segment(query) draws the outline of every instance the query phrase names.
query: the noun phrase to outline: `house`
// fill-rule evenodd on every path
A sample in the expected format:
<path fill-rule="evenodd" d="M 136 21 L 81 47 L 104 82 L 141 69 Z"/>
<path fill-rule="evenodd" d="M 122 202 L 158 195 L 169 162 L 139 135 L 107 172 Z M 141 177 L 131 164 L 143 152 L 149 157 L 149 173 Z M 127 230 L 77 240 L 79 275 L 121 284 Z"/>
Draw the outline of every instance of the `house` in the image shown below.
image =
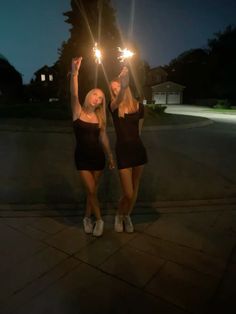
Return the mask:
<path fill-rule="evenodd" d="M 145 98 L 144 102 L 151 102 L 152 100 L 152 86 L 155 85 L 159 84 L 166 81 L 167 79 L 168 73 L 160 66 L 153 68 L 148 70 L 148 72 L 146 75 L 145 85 L 143 87 L 143 93 Z"/>
<path fill-rule="evenodd" d="M 160 66 L 150 69 L 147 78 L 147 85 L 152 86 L 158 84 L 159 84 L 166 81 L 167 79 L 168 73 Z"/>
<path fill-rule="evenodd" d="M 57 69 L 55 65 L 51 67 L 50 67 L 46 65 L 44 66 L 34 73 L 34 79 L 31 80 L 30 88 L 29 89 L 30 99 L 33 101 L 37 101 L 44 100 L 49 101 L 49 102 L 58 100 L 58 73 Z"/>
<path fill-rule="evenodd" d="M 34 81 L 38 83 L 40 82 L 42 86 L 50 86 L 50 84 L 53 84 L 57 78 L 57 73 L 55 69 L 55 67 L 49 67 L 46 65 L 34 73 L 35 77 L 35 79 Z"/>
<path fill-rule="evenodd" d="M 156 104 L 180 104 L 182 103 L 183 95 L 183 91 L 185 87 L 185 86 L 175 83 L 171 81 L 167 81 L 165 82 L 151 86 L 152 92 L 152 96 L 153 102 L 154 100 Z"/>

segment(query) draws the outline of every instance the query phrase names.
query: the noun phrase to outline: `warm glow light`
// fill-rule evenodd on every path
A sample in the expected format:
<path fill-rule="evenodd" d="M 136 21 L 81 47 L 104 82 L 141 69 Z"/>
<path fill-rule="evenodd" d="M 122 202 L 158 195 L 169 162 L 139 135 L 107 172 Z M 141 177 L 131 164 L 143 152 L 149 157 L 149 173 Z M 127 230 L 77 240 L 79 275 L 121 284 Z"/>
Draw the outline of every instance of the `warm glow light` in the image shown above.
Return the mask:
<path fill-rule="evenodd" d="M 124 62 L 126 59 L 133 58 L 131 57 L 135 54 L 134 53 L 126 48 L 124 49 L 120 49 L 122 48 L 118 47 L 118 51 L 121 53 L 119 57 L 118 58 L 120 62 Z"/>
<path fill-rule="evenodd" d="M 101 60 L 102 56 L 101 52 L 97 47 L 97 43 L 95 43 L 95 46 L 93 48 L 95 60 L 96 63 L 101 64 Z"/>

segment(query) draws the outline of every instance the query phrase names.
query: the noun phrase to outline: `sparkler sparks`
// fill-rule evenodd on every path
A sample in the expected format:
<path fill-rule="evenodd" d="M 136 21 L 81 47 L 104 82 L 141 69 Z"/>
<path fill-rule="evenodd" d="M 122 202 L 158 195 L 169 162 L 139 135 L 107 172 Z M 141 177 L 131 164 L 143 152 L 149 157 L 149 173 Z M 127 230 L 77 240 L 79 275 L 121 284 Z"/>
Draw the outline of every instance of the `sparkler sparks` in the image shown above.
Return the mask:
<path fill-rule="evenodd" d="M 132 58 L 132 57 L 134 54 L 134 53 L 126 48 L 122 49 L 119 47 L 118 46 L 118 51 L 121 53 L 119 57 L 118 56 L 118 60 L 121 62 L 123 62 L 127 59 Z"/>
<path fill-rule="evenodd" d="M 95 45 L 93 48 L 93 49 L 95 60 L 96 63 L 101 64 L 102 55 L 100 50 L 98 49 L 97 44 L 96 42 Z"/>

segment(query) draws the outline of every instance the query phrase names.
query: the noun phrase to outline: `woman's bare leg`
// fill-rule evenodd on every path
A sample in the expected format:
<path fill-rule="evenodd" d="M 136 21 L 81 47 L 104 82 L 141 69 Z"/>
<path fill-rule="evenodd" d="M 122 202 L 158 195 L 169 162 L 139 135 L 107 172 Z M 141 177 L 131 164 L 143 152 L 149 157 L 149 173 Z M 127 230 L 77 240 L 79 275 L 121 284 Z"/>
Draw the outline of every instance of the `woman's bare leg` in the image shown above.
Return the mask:
<path fill-rule="evenodd" d="M 97 198 L 97 194 L 98 182 L 101 175 L 102 171 L 94 171 L 80 170 L 80 175 L 85 186 L 87 194 L 86 209 L 85 214 L 88 218 L 93 212 L 97 220 L 101 219 L 101 215 L 99 203 Z"/>
<path fill-rule="evenodd" d="M 130 215 L 133 210 L 135 203 L 137 199 L 138 192 L 140 183 L 140 181 L 142 174 L 144 166 L 142 165 L 140 166 L 139 166 L 132 168 L 132 178 L 133 190 L 133 194 L 132 201 L 131 201 L 129 210 L 126 214 Z"/>
<path fill-rule="evenodd" d="M 120 169 L 119 172 L 120 180 L 122 188 L 123 194 L 123 195 L 120 200 L 118 206 L 118 214 L 121 215 L 126 214 L 130 208 L 133 197 L 133 191 L 132 172 L 132 168 L 126 168 L 124 169 Z"/>

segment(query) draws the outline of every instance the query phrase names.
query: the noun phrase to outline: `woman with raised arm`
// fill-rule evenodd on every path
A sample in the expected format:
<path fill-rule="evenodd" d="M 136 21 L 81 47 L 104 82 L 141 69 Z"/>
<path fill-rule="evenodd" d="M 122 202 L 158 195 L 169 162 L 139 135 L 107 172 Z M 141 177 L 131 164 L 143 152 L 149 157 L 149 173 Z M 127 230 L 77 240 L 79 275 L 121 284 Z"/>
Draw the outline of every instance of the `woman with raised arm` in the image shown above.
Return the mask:
<path fill-rule="evenodd" d="M 118 210 L 115 217 L 115 223 L 114 227 L 116 232 L 123 232 L 123 229 L 130 233 L 134 231 L 134 227 L 130 217 L 135 203 L 136 201 L 141 177 L 144 165 L 147 161 L 147 157 L 146 150 L 141 140 L 140 136 L 144 118 L 144 109 L 143 105 L 133 98 L 129 85 L 129 74 L 127 66 L 123 68 L 118 78 L 111 81 L 110 86 L 111 101 L 109 104 L 109 109 L 112 115 L 112 116 L 117 138 L 116 143 L 116 157 L 120 180 L 123 193 L 118 205 Z"/>
<path fill-rule="evenodd" d="M 83 106 L 81 106 L 78 95 L 79 88 L 78 79 L 79 70 L 82 62 L 82 57 L 72 59 L 70 85 L 71 101 L 71 105 L 73 121 L 73 126 L 76 139 L 75 158 L 75 163 L 86 189 L 87 196 L 86 205 L 85 216 L 83 220 L 83 224 L 85 233 L 91 233 L 95 236 L 102 236 L 104 225 L 101 215 L 100 207 L 97 197 L 98 182 L 103 170 L 105 166 L 105 152 L 107 155 L 109 163 L 109 168 L 114 168 L 114 163 L 106 131 L 105 97 L 101 89 L 96 88 L 89 91 L 86 96 Z M 91 217 L 92 213 L 95 217 L 96 221 L 94 227 Z"/>

